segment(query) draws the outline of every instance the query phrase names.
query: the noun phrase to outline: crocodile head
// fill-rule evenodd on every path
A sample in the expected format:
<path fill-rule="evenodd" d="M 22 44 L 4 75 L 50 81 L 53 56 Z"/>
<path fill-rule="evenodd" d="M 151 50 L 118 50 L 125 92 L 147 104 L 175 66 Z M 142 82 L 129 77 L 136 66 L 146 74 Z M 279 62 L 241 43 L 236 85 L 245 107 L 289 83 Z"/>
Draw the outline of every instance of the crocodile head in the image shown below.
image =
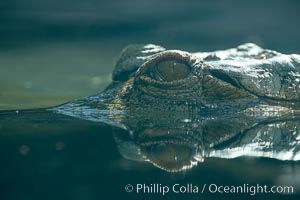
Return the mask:
<path fill-rule="evenodd" d="M 244 109 L 258 105 L 268 105 L 273 104 L 288 107 L 297 107 L 300 100 L 300 55 L 285 55 L 274 51 L 263 49 L 256 45 L 250 43 L 241 45 L 236 48 L 221 51 L 192 53 L 176 50 L 166 50 L 162 47 L 154 45 L 132 45 L 124 49 L 116 65 L 113 75 L 113 83 L 107 88 L 106 92 L 112 93 L 115 97 L 109 104 L 109 110 L 128 110 L 132 109 L 145 110 L 153 109 L 173 111 L 178 111 L 193 109 Z"/>
<path fill-rule="evenodd" d="M 299 114 L 300 90 L 300 55 L 286 55 L 273 51 L 263 49 L 253 44 L 245 44 L 234 48 L 222 51 L 193 53 L 175 50 L 167 50 L 157 45 L 132 45 L 124 49 L 117 63 L 113 73 L 113 81 L 106 90 L 98 94 L 73 101 L 52 109 L 56 112 L 92 121 L 101 122 L 108 124 L 126 131 L 114 135 L 122 156 L 132 160 L 141 160 L 150 162 L 159 167 L 168 171 L 178 171 L 192 167 L 205 158 L 213 156 L 230 158 L 242 155 L 259 156 L 273 155 L 279 159 L 299 160 L 299 118 L 294 115 Z M 273 147 L 279 148 L 273 152 L 268 148 Z"/>

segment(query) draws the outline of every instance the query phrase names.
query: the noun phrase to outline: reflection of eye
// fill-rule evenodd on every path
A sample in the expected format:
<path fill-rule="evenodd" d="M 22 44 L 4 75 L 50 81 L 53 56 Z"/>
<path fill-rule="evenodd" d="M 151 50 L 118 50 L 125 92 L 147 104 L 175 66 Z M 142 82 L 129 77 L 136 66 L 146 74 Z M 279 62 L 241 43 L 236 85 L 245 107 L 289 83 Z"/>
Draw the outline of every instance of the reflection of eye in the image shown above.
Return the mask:
<path fill-rule="evenodd" d="M 154 76 L 160 80 L 169 82 L 186 78 L 190 74 L 191 70 L 190 66 L 182 62 L 178 62 L 173 60 L 169 60 L 165 61 L 162 61 L 156 64 L 154 68 Z"/>
<path fill-rule="evenodd" d="M 190 160 L 193 155 L 193 152 L 191 148 L 190 150 L 190 147 L 178 144 L 166 143 L 160 143 L 158 144 L 154 144 L 143 149 L 142 149 L 144 154 L 150 159 L 162 162 L 169 163 L 175 163 L 182 162 L 188 160 Z"/>

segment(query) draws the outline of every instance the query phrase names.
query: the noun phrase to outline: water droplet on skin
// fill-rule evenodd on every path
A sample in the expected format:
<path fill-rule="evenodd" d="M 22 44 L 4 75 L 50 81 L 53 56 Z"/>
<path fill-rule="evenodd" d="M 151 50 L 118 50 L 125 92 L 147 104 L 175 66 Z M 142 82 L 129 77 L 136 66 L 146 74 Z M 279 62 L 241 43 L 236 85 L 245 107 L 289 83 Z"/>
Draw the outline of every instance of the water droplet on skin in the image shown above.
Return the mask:
<path fill-rule="evenodd" d="M 183 119 L 180 121 L 187 123 L 193 121 L 190 119 Z"/>
<path fill-rule="evenodd" d="M 259 59 L 262 59 L 260 60 L 266 59 L 266 55 L 265 54 L 261 54 L 260 56 L 259 54 Z"/>

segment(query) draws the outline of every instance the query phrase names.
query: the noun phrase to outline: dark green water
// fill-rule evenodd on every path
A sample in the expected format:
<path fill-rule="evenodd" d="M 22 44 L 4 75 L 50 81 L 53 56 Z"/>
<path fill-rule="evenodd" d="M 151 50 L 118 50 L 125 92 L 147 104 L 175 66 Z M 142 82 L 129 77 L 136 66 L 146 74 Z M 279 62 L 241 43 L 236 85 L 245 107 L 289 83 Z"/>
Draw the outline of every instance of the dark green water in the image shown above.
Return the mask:
<path fill-rule="evenodd" d="M 299 162 L 257 158 L 240 158 L 234 159 L 206 158 L 204 162 L 193 168 L 182 172 L 172 173 L 162 170 L 146 162 L 142 162 L 125 159 L 119 153 L 113 134 L 126 134 L 125 132 L 101 123 L 94 123 L 44 111 L 34 110 L 36 111 L 8 111 L 0 113 L 0 175 L 1 199 L 104 199 L 108 198 L 115 199 L 202 199 L 247 199 L 251 198 L 258 199 L 267 199 L 296 198 L 299 194 L 300 184 L 299 180 L 300 169 Z M 202 188 L 204 184 L 208 185 L 213 184 L 220 186 L 237 186 L 244 185 L 253 186 L 260 185 L 269 187 L 274 186 L 293 186 L 294 190 L 293 194 L 274 194 L 268 193 L 251 195 L 249 191 L 245 194 L 231 194 L 211 193 L 208 189 L 201 193 Z M 186 185 L 191 184 L 200 188 L 198 193 L 185 193 L 179 194 L 171 192 L 165 195 L 152 193 L 135 192 L 127 193 L 124 188 L 128 184 L 135 186 L 139 184 L 160 184 L 171 188 L 175 184 Z"/>

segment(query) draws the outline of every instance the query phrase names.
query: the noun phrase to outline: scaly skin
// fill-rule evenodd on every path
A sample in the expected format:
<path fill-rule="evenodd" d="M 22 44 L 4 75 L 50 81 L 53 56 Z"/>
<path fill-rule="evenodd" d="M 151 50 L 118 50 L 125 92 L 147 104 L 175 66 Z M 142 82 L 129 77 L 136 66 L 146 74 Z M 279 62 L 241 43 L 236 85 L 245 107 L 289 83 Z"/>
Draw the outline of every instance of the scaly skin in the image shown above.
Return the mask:
<path fill-rule="evenodd" d="M 150 45 L 133 45 L 126 48 L 122 53 L 116 65 L 113 75 L 113 82 L 105 92 L 109 92 L 113 87 L 116 97 L 109 103 L 108 110 L 165 110 L 178 111 L 206 109 L 215 110 L 231 109 L 240 111 L 249 108 L 262 105 L 273 105 L 295 109 L 299 109 L 300 93 L 300 55 L 286 55 L 273 51 L 263 49 L 253 44 L 248 43 L 241 45 L 236 48 L 221 51 L 198 53 L 191 53 L 175 50 L 166 50 L 160 46 Z"/>
<path fill-rule="evenodd" d="M 75 117 L 92 121 L 101 122 L 120 128 L 128 133 L 121 132 L 114 135 L 120 152 L 123 157 L 132 160 L 147 161 L 160 168 L 169 171 L 180 171 L 194 166 L 208 157 L 216 157 L 231 158 L 241 156 L 255 156 L 275 158 L 282 160 L 300 160 L 299 139 L 299 128 L 300 74 L 300 55 L 286 55 L 273 51 L 263 49 L 253 44 L 245 44 L 232 49 L 222 51 L 195 53 L 191 53 L 175 50 L 166 50 L 160 46 L 150 45 L 131 45 L 122 52 L 113 73 L 113 82 L 104 92 L 52 108 L 56 112 Z"/>

